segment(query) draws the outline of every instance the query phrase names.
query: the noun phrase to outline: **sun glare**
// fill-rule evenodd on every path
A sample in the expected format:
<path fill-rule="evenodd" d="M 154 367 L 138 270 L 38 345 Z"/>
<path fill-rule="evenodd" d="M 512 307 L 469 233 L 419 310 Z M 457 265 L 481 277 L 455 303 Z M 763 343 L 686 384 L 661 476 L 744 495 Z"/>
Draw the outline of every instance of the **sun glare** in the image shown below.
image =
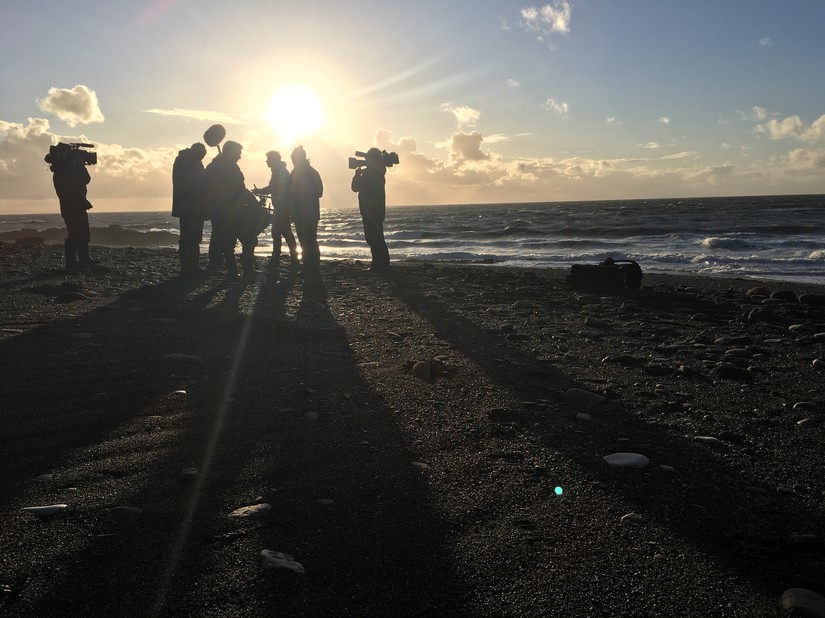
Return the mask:
<path fill-rule="evenodd" d="M 285 145 L 292 145 L 300 137 L 315 133 L 321 128 L 324 119 L 321 102 L 313 92 L 301 85 L 288 85 L 281 88 L 274 93 L 270 102 L 266 118 Z"/>

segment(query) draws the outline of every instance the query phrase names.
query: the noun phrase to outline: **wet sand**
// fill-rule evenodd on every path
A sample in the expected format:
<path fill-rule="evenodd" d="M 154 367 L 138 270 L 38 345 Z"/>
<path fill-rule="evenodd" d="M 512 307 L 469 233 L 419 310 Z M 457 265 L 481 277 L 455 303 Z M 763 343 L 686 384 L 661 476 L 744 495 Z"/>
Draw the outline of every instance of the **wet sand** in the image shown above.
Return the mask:
<path fill-rule="evenodd" d="M 825 307 L 799 302 L 800 294 L 825 294 L 823 287 L 714 278 L 645 275 L 643 289 L 618 296 L 594 297 L 566 286 L 563 271 L 528 271 L 476 265 L 399 263 L 390 279 L 377 278 L 355 262 L 323 262 L 320 280 L 305 280 L 285 266 L 277 283 L 269 274 L 252 283 L 178 279 L 176 251 L 163 249 L 96 249 L 104 264 L 77 274 L 62 271 L 60 247 L 0 245 L 0 465 L 3 481 L 0 549 L 0 615 L 395 616 L 782 616 L 782 592 L 798 586 L 825 595 L 825 388 Z M 261 550 L 283 552 L 302 565 L 305 573 L 261 567 Z M 650 462 L 642 468 L 611 467 L 602 457 L 621 452 L 644 455 Z M 260 517 L 229 517 L 239 507 L 265 503 L 272 508 Z M 22 507 L 67 504 L 52 517 L 39 518 Z"/>

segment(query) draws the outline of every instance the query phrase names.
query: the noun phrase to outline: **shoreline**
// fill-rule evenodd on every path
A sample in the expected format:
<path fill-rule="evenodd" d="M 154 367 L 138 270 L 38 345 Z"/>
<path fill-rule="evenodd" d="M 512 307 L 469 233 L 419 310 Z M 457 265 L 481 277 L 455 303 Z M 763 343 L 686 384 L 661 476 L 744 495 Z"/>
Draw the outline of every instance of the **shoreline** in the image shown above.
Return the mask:
<path fill-rule="evenodd" d="M 825 290 L 825 284 L 811 278 L 802 278 L 762 275 L 727 274 L 718 272 L 710 273 L 702 273 L 683 270 L 649 270 L 646 264 L 642 263 L 644 277 L 688 277 L 750 282 L 755 285 L 762 283 L 773 285 L 785 284 L 789 287 L 803 287 L 810 290 Z M 490 262 L 486 259 L 470 260 L 448 259 L 438 260 L 422 258 L 405 258 L 393 260 L 394 263 L 413 264 L 434 264 L 460 266 L 484 267 L 542 272 L 569 272 L 569 266 L 554 265 L 542 266 L 526 264 L 507 264 L 506 257 Z M 177 244 L 157 245 L 153 243 L 138 243 L 134 246 L 119 244 L 92 244 L 92 249 L 105 250 L 141 250 L 177 253 Z M 44 246 L 59 248 L 63 241 L 45 241 L 43 245 L 12 242 L 8 240 L 0 240 L 0 248 L 10 251 L 14 251 L 35 246 Z M 266 263 L 271 253 L 267 245 L 256 247 L 256 257 L 261 264 Z M 363 262 L 358 258 L 324 257 L 322 251 L 321 260 L 328 263 Z M 209 243 L 201 243 L 201 256 L 205 254 Z M 595 260 L 580 263 L 596 264 Z M 365 251 L 365 258 L 369 259 L 368 251 Z M 239 255 L 238 248 L 235 255 Z"/>
<path fill-rule="evenodd" d="M 175 249 L 98 249 L 104 265 L 71 275 L 62 270 L 59 247 L 0 247 L 0 433 L 8 444 L 0 453 L 7 483 L 0 507 L 6 525 L 0 533 L 1 612 L 24 615 L 58 611 L 69 614 L 265 616 L 277 612 L 294 615 L 617 616 L 782 616 L 782 593 L 800 587 L 825 596 L 821 578 L 825 545 L 825 399 L 822 394 L 825 308 L 789 300 L 788 293 L 825 295 L 825 286 L 645 272 L 642 290 L 601 298 L 566 286 L 565 271 L 422 262 L 396 263 L 394 279 L 379 280 L 354 261 L 323 261 L 319 282 L 283 267 L 278 283 L 265 274 L 254 283 L 179 279 Z M 263 549 L 284 552 L 303 565 L 304 575 L 260 566 Z M 642 455 L 649 461 L 642 469 L 613 467 L 603 457 L 622 452 Z M 65 503 L 65 511 L 41 520 L 20 508 Z M 238 508 L 264 503 L 272 508 L 257 519 L 229 517 Z"/>

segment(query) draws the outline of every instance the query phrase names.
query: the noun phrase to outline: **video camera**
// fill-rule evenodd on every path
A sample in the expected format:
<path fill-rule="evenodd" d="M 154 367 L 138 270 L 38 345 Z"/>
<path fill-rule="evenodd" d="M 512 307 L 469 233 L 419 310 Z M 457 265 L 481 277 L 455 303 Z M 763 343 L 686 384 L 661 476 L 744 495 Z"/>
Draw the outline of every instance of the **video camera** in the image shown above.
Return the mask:
<path fill-rule="evenodd" d="M 367 153 L 359 151 L 355 152 L 356 157 L 360 157 L 362 158 L 349 157 L 349 169 L 355 169 L 367 166 L 367 161 L 365 160 Z M 385 150 L 381 150 L 381 160 L 385 167 L 391 167 L 394 165 L 399 164 L 399 158 L 396 152 L 388 152 Z"/>
<path fill-rule="evenodd" d="M 56 145 L 50 146 L 49 153 L 43 158 L 47 163 L 59 166 L 63 164 L 68 164 L 97 165 L 97 153 L 83 150 L 85 148 L 94 148 L 94 144 L 80 143 L 65 143 L 61 142 Z"/>

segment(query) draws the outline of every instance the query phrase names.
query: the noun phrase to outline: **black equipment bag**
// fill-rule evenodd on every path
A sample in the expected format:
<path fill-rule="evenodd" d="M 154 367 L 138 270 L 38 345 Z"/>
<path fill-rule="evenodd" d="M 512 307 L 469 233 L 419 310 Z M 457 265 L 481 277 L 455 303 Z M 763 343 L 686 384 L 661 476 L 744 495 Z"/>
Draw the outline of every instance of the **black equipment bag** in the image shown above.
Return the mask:
<path fill-rule="evenodd" d="M 628 260 L 615 260 L 609 258 L 597 265 L 587 265 L 575 264 L 571 266 L 571 271 L 567 278 L 568 284 L 584 291 L 603 294 L 620 293 L 627 290 L 640 288 L 643 276 L 641 268 L 636 261 Z"/>
<path fill-rule="evenodd" d="M 252 192 L 245 190 L 240 202 L 237 217 L 238 228 L 239 234 L 252 235 L 257 235 L 265 230 L 272 220 L 272 214 L 268 208 L 264 205 L 266 200 L 257 198 Z"/>

